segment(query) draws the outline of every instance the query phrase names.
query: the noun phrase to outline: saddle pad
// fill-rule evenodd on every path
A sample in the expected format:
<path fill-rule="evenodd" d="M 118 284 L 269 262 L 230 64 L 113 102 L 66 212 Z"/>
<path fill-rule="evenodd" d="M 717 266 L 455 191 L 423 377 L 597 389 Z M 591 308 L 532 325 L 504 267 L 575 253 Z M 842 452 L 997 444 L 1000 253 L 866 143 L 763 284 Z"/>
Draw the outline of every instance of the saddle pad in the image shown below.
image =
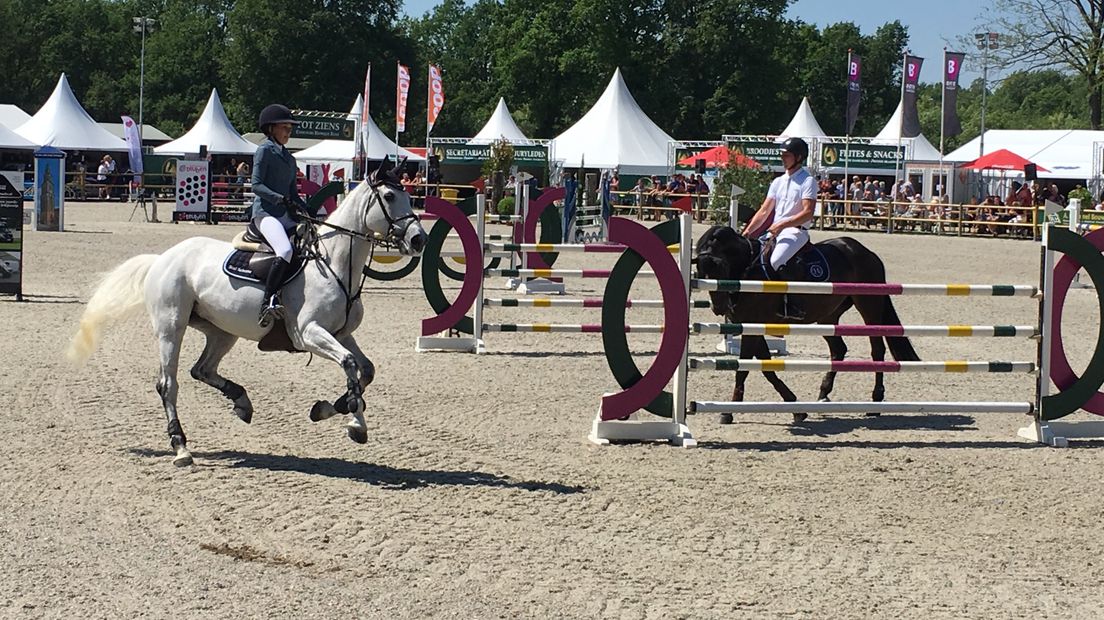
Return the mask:
<path fill-rule="evenodd" d="M 815 245 L 810 244 L 810 248 L 801 255 L 804 264 L 806 275 L 806 280 L 813 282 L 826 282 L 830 281 L 831 273 L 829 262 L 822 249 Z"/>
<path fill-rule="evenodd" d="M 236 249 L 228 255 L 223 264 L 223 272 L 232 278 L 257 283 L 264 284 L 268 273 L 271 262 L 276 257 L 271 254 L 262 254 Z M 292 280 L 303 271 L 305 264 L 300 255 L 293 255 L 291 266 L 281 286 Z"/>

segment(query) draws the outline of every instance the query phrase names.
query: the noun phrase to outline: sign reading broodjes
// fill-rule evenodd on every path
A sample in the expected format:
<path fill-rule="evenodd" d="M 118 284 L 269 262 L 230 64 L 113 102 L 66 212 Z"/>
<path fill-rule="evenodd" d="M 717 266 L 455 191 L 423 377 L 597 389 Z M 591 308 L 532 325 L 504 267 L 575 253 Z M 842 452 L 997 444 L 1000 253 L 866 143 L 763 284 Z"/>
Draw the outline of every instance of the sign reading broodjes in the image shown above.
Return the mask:
<path fill-rule="evenodd" d="M 13 186 L 5 175 L 0 175 L 0 294 L 12 294 L 22 299 L 22 255 L 23 209 L 22 193 Z"/>

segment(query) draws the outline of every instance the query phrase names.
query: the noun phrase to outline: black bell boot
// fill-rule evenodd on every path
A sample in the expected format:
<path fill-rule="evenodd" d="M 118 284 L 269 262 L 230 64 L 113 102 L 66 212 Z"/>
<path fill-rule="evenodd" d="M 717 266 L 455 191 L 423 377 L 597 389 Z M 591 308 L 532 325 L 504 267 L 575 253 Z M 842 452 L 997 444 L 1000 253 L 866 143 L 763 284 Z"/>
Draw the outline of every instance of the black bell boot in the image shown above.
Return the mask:
<path fill-rule="evenodd" d="M 262 307 L 260 313 L 258 323 L 260 327 L 267 328 L 278 318 L 284 317 L 284 307 L 280 302 L 278 292 L 291 265 L 286 261 L 278 256 L 274 261 L 266 281 Z"/>

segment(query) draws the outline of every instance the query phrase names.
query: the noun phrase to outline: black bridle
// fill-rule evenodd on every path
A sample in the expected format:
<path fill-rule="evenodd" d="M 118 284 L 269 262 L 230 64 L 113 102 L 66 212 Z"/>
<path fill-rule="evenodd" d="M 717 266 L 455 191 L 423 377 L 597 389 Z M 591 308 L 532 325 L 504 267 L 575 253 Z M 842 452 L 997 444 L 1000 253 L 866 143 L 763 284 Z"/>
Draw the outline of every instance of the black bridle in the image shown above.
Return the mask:
<path fill-rule="evenodd" d="M 324 266 L 333 276 L 338 283 L 346 301 L 345 319 L 338 333 L 345 328 L 352 307 L 362 294 L 363 286 L 367 278 L 367 270 L 362 269 L 362 277 L 354 293 L 340 278 L 320 251 L 319 243 L 323 235 L 318 234 L 318 226 L 326 226 L 338 234 L 349 237 L 348 281 L 350 286 L 353 280 L 354 261 L 352 248 L 353 238 L 370 242 L 370 251 L 367 265 L 371 265 L 377 244 L 397 245 L 403 240 L 412 225 L 421 221 L 419 216 L 413 212 L 398 218 L 393 218 L 378 191 L 381 186 L 397 191 L 405 191 L 397 181 L 388 178 L 365 180 L 372 191 L 366 213 L 370 212 L 373 207 L 378 205 L 388 225 L 388 235 L 372 232 L 364 233 L 346 228 L 303 214 L 298 218 L 307 225 L 305 233 L 300 235 L 301 250 L 304 256 Z"/>

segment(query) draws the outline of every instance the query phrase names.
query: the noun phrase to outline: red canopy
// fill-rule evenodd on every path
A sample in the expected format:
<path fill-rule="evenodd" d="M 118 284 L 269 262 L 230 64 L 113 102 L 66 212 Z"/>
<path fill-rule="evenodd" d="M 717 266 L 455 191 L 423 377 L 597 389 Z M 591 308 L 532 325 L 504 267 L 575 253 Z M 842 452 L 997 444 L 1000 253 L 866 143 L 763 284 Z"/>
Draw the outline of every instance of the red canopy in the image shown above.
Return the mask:
<path fill-rule="evenodd" d="M 720 145 L 701 152 L 685 157 L 677 162 L 681 166 L 692 166 L 696 165 L 696 160 L 701 159 L 705 160 L 706 167 L 713 168 L 727 166 L 730 159 L 734 159 L 737 165 L 741 167 L 752 168 L 759 168 L 760 164 L 753 159 L 746 156 L 741 152 L 737 151 L 730 151 L 725 145 Z"/>
<path fill-rule="evenodd" d="M 1033 163 L 1021 156 L 1006 149 L 1001 149 L 983 156 L 965 165 L 966 168 L 978 170 L 992 169 L 1003 170 L 1014 170 L 1022 172 L 1026 164 Z M 1037 170 L 1043 172 L 1048 172 L 1048 170 L 1041 166 L 1037 166 Z"/>

